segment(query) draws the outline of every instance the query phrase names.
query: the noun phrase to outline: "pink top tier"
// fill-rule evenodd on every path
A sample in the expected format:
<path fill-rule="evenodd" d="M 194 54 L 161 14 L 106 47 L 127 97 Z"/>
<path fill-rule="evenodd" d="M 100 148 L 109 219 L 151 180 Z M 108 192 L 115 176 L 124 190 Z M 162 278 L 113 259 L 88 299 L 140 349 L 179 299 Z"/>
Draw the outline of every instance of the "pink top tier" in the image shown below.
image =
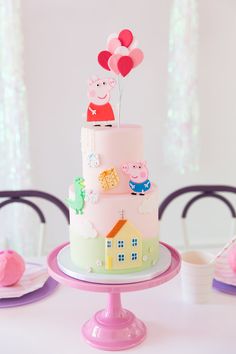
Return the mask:
<path fill-rule="evenodd" d="M 81 144 L 83 168 L 83 176 L 86 182 L 86 189 L 91 189 L 102 192 L 102 188 L 98 179 L 99 174 L 105 170 L 115 168 L 120 180 L 119 185 L 115 188 L 108 191 L 109 194 L 130 193 L 129 182 L 129 177 L 121 171 L 121 165 L 128 161 L 140 161 L 144 159 L 143 153 L 144 149 L 143 144 L 143 130 L 141 126 L 135 125 L 122 125 L 119 127 L 96 127 L 90 126 L 82 127 L 81 132 Z M 87 157 L 89 153 L 97 153 L 101 164 L 97 167 L 91 168 L 88 163 Z"/>

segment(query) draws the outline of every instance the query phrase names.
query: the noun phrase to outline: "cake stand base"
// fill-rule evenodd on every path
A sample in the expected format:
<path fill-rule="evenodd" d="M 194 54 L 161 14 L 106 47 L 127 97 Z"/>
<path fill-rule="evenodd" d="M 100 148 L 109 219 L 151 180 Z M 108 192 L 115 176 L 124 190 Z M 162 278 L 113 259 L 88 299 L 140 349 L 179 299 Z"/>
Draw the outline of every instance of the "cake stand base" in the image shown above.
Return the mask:
<path fill-rule="evenodd" d="M 181 259 L 179 254 L 174 248 L 169 245 L 162 243 L 171 252 L 171 263 L 168 269 L 163 273 L 151 279 L 144 281 L 130 283 L 118 284 L 94 283 L 73 278 L 63 273 L 59 267 L 57 259 L 58 254 L 67 244 L 60 245 L 56 249 L 52 251 L 48 257 L 48 266 L 49 274 L 56 280 L 62 284 L 75 288 L 88 291 L 99 292 L 104 292 L 108 293 L 108 303 L 106 309 L 98 312 L 88 321 L 82 327 L 82 333 L 86 341 L 92 346 L 98 349 L 114 351 L 129 349 L 138 345 L 145 339 L 146 333 L 146 328 L 142 321 L 136 318 L 132 312 L 122 308 L 121 304 L 120 295 L 123 292 L 131 292 L 155 287 L 165 283 L 174 277 L 180 270 Z"/>
<path fill-rule="evenodd" d="M 128 349 L 138 345 L 145 339 L 146 333 L 146 327 L 142 321 L 136 318 L 134 314 L 131 312 L 122 308 L 120 300 L 120 294 L 109 294 L 109 301 L 107 309 L 98 312 L 88 321 L 82 326 L 82 333 L 85 339 L 89 344 L 98 349 L 114 351 Z"/>
<path fill-rule="evenodd" d="M 133 314 L 127 311 L 126 317 L 126 321 L 123 322 L 122 327 L 117 328 L 114 326 L 110 327 L 109 322 L 105 324 L 101 322 L 98 316 L 102 315 L 102 312 L 99 312 L 90 320 L 82 326 L 82 333 L 87 343 L 94 347 L 98 349 L 104 350 L 115 351 L 128 349 L 136 346 L 144 340 L 146 336 L 146 328 L 143 322 L 135 318 Z"/>
<path fill-rule="evenodd" d="M 136 318 L 134 314 L 131 312 L 122 308 L 121 304 L 120 295 L 119 293 L 110 293 L 108 305 L 106 309 L 98 312 L 88 321 L 82 326 L 82 332 L 85 339 L 90 345 L 99 349 L 106 350 L 122 350 L 134 347 L 143 341 L 146 335 L 146 327 L 143 322 Z"/>

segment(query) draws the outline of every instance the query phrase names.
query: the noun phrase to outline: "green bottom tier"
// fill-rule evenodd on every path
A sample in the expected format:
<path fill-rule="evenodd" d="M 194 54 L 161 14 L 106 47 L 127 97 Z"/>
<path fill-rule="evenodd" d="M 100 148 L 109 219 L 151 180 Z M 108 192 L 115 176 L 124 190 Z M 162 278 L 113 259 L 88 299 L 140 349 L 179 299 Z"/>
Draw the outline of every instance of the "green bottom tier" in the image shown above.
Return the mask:
<path fill-rule="evenodd" d="M 136 242 L 132 240 L 128 247 L 122 247 L 122 243 L 116 243 L 113 247 L 106 243 L 110 241 L 103 237 L 87 238 L 79 237 L 77 233 L 71 230 L 70 235 L 70 240 L 71 258 L 73 263 L 80 268 L 89 272 L 111 274 L 124 274 L 138 272 L 151 267 L 159 260 L 159 244 L 158 237 L 139 239 Z"/>

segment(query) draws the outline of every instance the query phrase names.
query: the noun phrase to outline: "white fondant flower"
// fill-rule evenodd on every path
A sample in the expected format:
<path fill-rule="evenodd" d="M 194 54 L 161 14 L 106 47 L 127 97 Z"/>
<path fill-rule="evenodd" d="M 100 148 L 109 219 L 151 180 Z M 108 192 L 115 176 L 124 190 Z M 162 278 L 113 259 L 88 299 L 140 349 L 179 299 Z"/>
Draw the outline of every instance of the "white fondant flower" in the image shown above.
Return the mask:
<path fill-rule="evenodd" d="M 143 256 L 143 260 L 145 263 L 148 259 L 148 256 L 146 255 Z"/>
<path fill-rule="evenodd" d="M 103 263 L 101 259 L 100 261 L 99 258 L 96 262 L 96 265 L 100 267 L 100 265 L 101 267 Z"/>
<path fill-rule="evenodd" d="M 85 238 L 85 239 L 92 238 L 96 238 L 97 236 L 97 231 L 89 221 L 85 219 L 84 219 L 80 222 L 79 229 L 79 236 Z"/>
<path fill-rule="evenodd" d="M 154 193 L 150 196 L 145 196 L 140 206 L 139 207 L 139 212 L 145 214 L 151 213 L 157 210 L 157 197 L 156 193 Z"/>
<path fill-rule="evenodd" d="M 92 189 L 88 190 L 86 190 L 85 193 L 85 201 L 95 203 L 97 203 L 99 198 L 99 192 Z"/>
<path fill-rule="evenodd" d="M 90 152 L 89 154 L 88 152 L 87 159 L 88 164 L 91 168 L 95 168 L 99 166 L 100 165 L 99 156 L 99 155 L 94 152 Z"/>

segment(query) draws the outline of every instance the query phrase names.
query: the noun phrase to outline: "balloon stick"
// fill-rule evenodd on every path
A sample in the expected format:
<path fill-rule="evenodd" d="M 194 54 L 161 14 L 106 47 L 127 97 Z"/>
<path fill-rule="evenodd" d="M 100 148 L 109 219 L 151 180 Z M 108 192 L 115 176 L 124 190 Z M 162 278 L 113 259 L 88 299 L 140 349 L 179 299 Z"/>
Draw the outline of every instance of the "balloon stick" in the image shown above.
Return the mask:
<path fill-rule="evenodd" d="M 117 75 L 118 87 L 119 100 L 118 105 L 118 128 L 120 127 L 120 123 L 121 107 L 122 92 L 121 87 L 120 78 L 119 74 Z"/>

